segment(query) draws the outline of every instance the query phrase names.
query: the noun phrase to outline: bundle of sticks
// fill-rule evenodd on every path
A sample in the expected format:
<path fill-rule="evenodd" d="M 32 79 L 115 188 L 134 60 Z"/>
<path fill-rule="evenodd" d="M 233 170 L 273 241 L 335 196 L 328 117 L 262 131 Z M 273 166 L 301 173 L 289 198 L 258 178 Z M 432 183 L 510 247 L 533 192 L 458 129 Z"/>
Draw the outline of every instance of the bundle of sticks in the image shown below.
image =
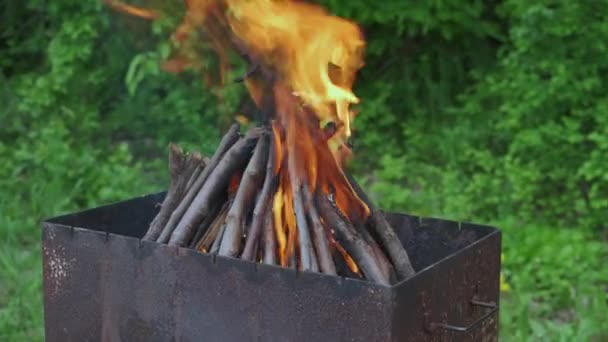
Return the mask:
<path fill-rule="evenodd" d="M 311 190 L 305 184 L 294 190 L 292 206 L 297 227 L 295 236 L 286 236 L 277 225 L 280 218 L 272 211 L 278 180 L 275 171 L 275 140 L 271 129 L 263 127 L 251 128 L 243 135 L 238 124 L 234 124 L 225 134 L 211 159 L 203 158 L 200 153 L 195 152 L 188 154 L 176 145 L 170 145 L 169 154 L 170 185 L 159 212 L 150 225 L 144 239 L 175 246 L 188 247 L 206 253 L 239 258 L 250 261 L 295 268 L 304 271 L 320 272 L 328 274 L 362 278 L 385 285 L 411 277 L 414 273 L 407 252 L 380 210 L 374 206 L 352 177 L 346 176 L 353 189 L 368 207 L 370 213 L 364 222 L 354 222 L 341 212 L 331 195 L 319 190 Z M 285 251 L 285 240 L 294 242 Z"/>

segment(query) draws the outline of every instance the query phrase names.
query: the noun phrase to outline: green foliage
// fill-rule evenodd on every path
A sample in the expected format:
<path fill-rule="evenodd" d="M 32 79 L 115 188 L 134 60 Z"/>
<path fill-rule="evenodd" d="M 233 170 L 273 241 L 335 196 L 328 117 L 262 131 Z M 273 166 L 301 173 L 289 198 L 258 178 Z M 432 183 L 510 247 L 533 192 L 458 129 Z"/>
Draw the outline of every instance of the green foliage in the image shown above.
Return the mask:
<path fill-rule="evenodd" d="M 502 336 L 507 341 L 537 340 L 558 341 L 581 341 L 602 340 L 608 337 L 606 328 L 602 323 L 608 310 L 608 296 L 604 288 L 608 282 L 608 269 L 604 268 L 608 247 L 604 242 L 592 240 L 592 235 L 582 230 L 561 230 L 539 225 L 529 229 L 520 229 L 515 221 L 502 223 L 505 228 L 505 258 L 503 264 L 506 278 L 512 289 L 502 297 L 501 323 L 503 327 L 509 327 Z M 534 233 L 529 232 L 534 228 Z"/>
<path fill-rule="evenodd" d="M 604 19 L 608 1 L 506 0 L 498 3 L 478 0 L 358 2 L 338 0 L 322 0 L 334 12 L 363 24 L 368 43 L 366 63 L 354 91 L 363 100 L 355 124 L 356 157 L 352 167 L 381 207 L 419 214 L 497 223 L 504 231 L 504 277 L 510 289 L 501 299 L 501 340 L 600 340 L 608 338 L 608 329 L 603 323 L 608 313 L 606 291 L 608 275 L 603 269 L 608 253 L 600 234 L 605 233 L 608 208 L 608 166 L 604 157 L 608 151 L 607 53 L 608 25 Z M 42 340 L 41 279 L 38 224 L 42 218 L 158 190 L 166 185 L 166 146 L 171 141 L 210 154 L 234 113 L 243 87 L 231 84 L 220 93 L 205 86 L 198 73 L 168 74 L 160 70 L 160 62 L 170 54 L 166 37 L 179 18 L 178 3 L 163 2 L 163 10 L 175 16 L 153 24 L 111 12 L 99 2 L 11 0 L 0 3 L 0 123 L 0 341 Z"/>

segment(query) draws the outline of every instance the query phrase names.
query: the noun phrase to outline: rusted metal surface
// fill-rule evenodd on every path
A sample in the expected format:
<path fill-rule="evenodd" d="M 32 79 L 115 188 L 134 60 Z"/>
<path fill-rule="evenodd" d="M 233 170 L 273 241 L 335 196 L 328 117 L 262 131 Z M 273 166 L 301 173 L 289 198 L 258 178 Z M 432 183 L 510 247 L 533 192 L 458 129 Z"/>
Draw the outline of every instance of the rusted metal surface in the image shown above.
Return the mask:
<path fill-rule="evenodd" d="M 422 219 L 418 221 L 405 217 L 400 226 L 408 226 L 415 231 L 413 239 L 404 241 L 418 272 L 415 277 L 397 286 L 394 315 L 393 334 L 400 341 L 496 341 L 498 333 L 498 309 L 490 311 L 487 307 L 475 304 L 479 302 L 492 302 L 498 306 L 499 294 L 500 260 L 500 232 L 484 226 L 433 219 Z M 416 264 L 423 258 L 442 258 L 438 262 L 427 265 Z"/>
<path fill-rule="evenodd" d="M 500 258 L 500 234 L 495 228 L 394 214 L 387 215 L 410 253 L 417 275 L 409 280 L 387 287 L 363 281 L 279 268 L 230 258 L 216 257 L 190 250 L 140 240 L 157 210 L 163 194 L 156 194 L 53 219 L 43 222 L 44 289 L 46 340 L 52 341 L 324 341 L 491 341 L 497 338 L 497 312 L 488 313 L 488 308 L 473 303 L 498 303 Z M 449 327 L 465 329 L 474 323 L 473 327 L 462 333 Z"/>

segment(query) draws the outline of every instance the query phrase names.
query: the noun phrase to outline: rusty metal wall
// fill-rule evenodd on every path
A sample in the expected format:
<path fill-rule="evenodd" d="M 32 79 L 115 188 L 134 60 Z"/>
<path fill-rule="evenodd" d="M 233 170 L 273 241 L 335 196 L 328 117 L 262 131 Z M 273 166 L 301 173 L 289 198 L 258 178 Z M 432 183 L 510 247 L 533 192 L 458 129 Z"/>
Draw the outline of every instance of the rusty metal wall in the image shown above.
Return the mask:
<path fill-rule="evenodd" d="M 453 340 L 465 336 L 463 340 L 492 340 L 497 334 L 497 317 L 490 315 L 469 332 L 454 334 L 441 327 L 430 327 L 429 323 L 467 325 L 485 312 L 467 303 L 469 296 L 477 292 L 486 301 L 498 300 L 500 240 L 499 231 L 489 227 L 460 225 L 440 220 L 423 220 L 407 215 L 388 215 L 408 249 L 414 265 L 419 272 L 414 278 L 391 287 L 386 287 L 358 280 L 308 273 L 204 254 L 195 251 L 139 240 L 156 211 L 155 204 L 163 199 L 161 193 L 48 220 L 43 225 L 43 240 L 45 327 L 47 341 L 377 341 L 398 341 Z M 470 286 L 478 282 L 482 284 L 473 291 Z"/>

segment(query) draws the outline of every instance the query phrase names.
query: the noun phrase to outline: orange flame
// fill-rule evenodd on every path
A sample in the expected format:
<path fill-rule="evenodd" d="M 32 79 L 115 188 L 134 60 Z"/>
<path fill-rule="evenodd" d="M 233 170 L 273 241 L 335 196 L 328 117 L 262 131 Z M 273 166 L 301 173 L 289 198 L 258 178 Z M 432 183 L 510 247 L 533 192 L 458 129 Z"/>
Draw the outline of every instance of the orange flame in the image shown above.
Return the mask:
<path fill-rule="evenodd" d="M 348 268 L 354 273 L 360 275 L 359 267 L 350 255 L 339 243 L 335 242 L 334 242 L 333 246 L 343 257 L 345 261 Z"/>

